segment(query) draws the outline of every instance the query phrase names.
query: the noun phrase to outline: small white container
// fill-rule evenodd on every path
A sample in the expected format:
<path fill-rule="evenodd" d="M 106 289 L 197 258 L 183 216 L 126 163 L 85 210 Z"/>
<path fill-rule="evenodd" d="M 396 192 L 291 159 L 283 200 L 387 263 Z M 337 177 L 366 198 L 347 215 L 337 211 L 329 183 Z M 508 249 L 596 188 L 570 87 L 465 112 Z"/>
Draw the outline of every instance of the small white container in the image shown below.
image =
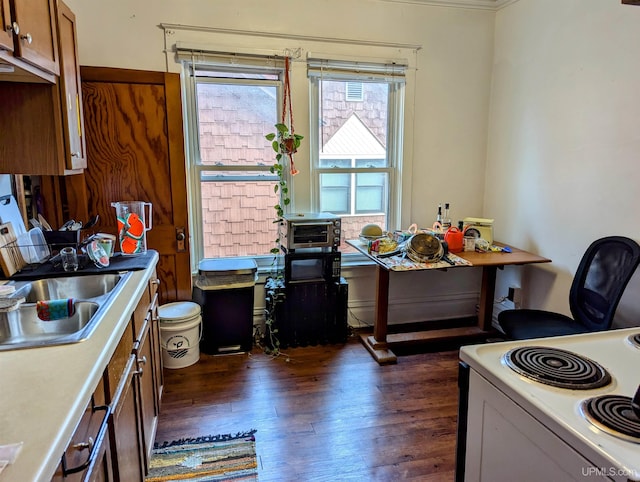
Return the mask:
<path fill-rule="evenodd" d="M 200 353 L 199 345 L 202 333 L 201 307 L 196 303 L 190 302 L 174 302 L 160 306 L 158 311 L 163 364 L 165 368 L 172 369 L 184 368 L 194 364 L 199 361 Z"/>
<path fill-rule="evenodd" d="M 30 264 L 41 263 L 47 260 L 50 255 L 50 251 L 41 228 L 34 228 L 20 235 L 17 239 L 17 244 L 26 263 Z"/>

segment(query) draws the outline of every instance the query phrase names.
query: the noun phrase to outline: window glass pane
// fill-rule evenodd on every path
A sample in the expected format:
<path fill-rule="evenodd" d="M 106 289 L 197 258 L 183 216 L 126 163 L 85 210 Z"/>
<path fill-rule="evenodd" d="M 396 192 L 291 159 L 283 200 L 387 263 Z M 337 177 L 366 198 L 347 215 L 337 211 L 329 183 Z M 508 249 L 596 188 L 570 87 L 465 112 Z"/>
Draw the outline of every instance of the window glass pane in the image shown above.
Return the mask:
<path fill-rule="evenodd" d="M 266 134 L 274 131 L 274 126 L 277 122 L 277 93 L 275 85 L 254 85 L 243 83 L 232 84 L 199 82 L 197 86 L 197 97 L 200 155 L 202 165 L 269 165 L 273 163 L 274 155 L 270 142 L 265 139 Z"/>
<path fill-rule="evenodd" d="M 384 212 L 386 203 L 385 196 L 385 189 L 387 176 L 386 173 L 360 173 L 356 175 L 356 213 L 377 212 Z"/>
<path fill-rule="evenodd" d="M 208 258 L 255 255 L 266 255 L 275 246 L 274 242 L 278 235 L 275 222 L 276 214 L 273 206 L 279 202 L 273 188 L 273 182 L 248 182 L 201 182 L 202 204 L 202 221 L 204 256 Z"/>
<path fill-rule="evenodd" d="M 198 77 L 195 87 L 198 143 L 200 150 L 200 165 L 213 167 L 206 170 L 195 170 L 195 174 L 199 176 L 201 225 L 203 243 L 201 255 L 205 258 L 262 255 L 268 255 L 278 237 L 275 206 L 280 203 L 279 196 L 273 189 L 278 177 L 265 170 L 256 170 L 255 166 L 272 166 L 275 160 L 275 155 L 270 142 L 265 139 L 265 134 L 275 131 L 274 125 L 278 120 L 278 82 L 273 73 L 257 73 L 246 68 L 243 73 L 239 67 L 237 72 L 217 72 L 212 68 L 208 73 L 209 78 Z"/>
<path fill-rule="evenodd" d="M 326 147 L 331 139 L 338 139 L 347 138 L 339 145 L 342 150 L 368 150 L 382 147 L 384 149 L 387 144 L 387 128 L 389 84 L 381 82 L 363 82 L 363 102 L 346 101 L 347 81 L 329 80 L 321 80 L 320 84 L 321 108 L 320 130 L 322 145 Z M 347 127 L 350 133 L 357 136 L 350 139 L 346 136 L 347 132 L 341 129 Z M 321 154 L 327 152 L 321 149 Z M 352 121 L 347 125 L 348 120 Z"/>
<path fill-rule="evenodd" d="M 325 211 L 337 214 L 349 214 L 351 201 L 351 174 L 321 174 L 320 179 L 320 211 Z"/>
<path fill-rule="evenodd" d="M 389 168 L 388 143 L 388 127 L 390 84 L 384 81 L 361 82 L 362 97 L 351 97 L 353 84 L 362 80 L 355 75 L 353 79 L 337 80 L 317 79 L 319 100 L 318 125 L 319 152 L 317 156 L 319 168 Z M 319 174 L 319 208 L 342 216 L 343 239 L 357 239 L 363 225 L 370 223 L 379 224 L 385 231 L 387 227 L 389 204 L 389 172 L 360 172 L 353 174 Z M 350 246 L 343 243 L 340 248 L 344 252 L 354 252 Z"/>

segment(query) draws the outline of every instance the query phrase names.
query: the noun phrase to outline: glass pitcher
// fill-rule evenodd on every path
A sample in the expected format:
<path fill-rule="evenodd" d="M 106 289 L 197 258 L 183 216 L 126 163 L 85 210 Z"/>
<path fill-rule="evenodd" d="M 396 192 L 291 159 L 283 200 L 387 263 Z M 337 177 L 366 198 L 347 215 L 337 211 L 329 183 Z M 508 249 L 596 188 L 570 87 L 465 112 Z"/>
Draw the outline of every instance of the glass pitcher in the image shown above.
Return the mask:
<path fill-rule="evenodd" d="M 152 204 L 147 202 L 137 201 L 124 202 L 112 202 L 110 205 L 116 209 L 116 213 L 118 228 L 118 235 L 120 250 L 123 255 L 133 255 L 145 253 L 147 251 L 146 238 L 146 232 L 152 229 Z"/>

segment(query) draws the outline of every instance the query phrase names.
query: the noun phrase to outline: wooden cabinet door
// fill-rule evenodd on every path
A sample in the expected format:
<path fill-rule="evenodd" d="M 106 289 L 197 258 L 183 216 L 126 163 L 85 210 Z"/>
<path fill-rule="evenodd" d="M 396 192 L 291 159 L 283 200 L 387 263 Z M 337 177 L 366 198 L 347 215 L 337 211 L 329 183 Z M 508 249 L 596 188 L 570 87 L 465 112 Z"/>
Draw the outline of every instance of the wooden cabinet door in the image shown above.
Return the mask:
<path fill-rule="evenodd" d="M 56 25 L 56 0 L 13 0 L 13 8 L 14 20 L 19 26 L 18 40 L 14 46 L 14 55 L 29 63 L 55 75 L 59 75 L 58 48 Z"/>
<path fill-rule="evenodd" d="M 157 407 L 156 409 L 159 414 L 160 412 L 160 404 L 162 397 L 164 383 L 163 374 L 163 367 L 161 341 L 159 317 L 158 316 L 158 294 L 154 293 L 153 301 L 152 302 L 149 313 L 151 326 L 150 327 L 150 335 L 152 339 L 153 362 L 152 366 L 154 375 L 154 381 L 156 392 Z"/>
<path fill-rule="evenodd" d="M 84 133 L 84 123 L 81 96 L 81 89 L 78 59 L 75 14 L 60 0 L 58 6 L 58 32 L 60 51 L 60 63 L 61 105 L 64 126 L 66 167 L 71 170 L 82 169 L 86 168 L 86 151 Z"/>
<path fill-rule="evenodd" d="M 137 394 L 136 379 L 135 373 L 137 369 L 137 358 L 134 353 L 127 360 L 124 372 L 112 403 L 113 413 L 112 448 L 115 471 L 120 481 L 139 481 L 144 480 L 144 463 L 141 435 L 141 429 L 139 425 L 139 399 Z"/>
<path fill-rule="evenodd" d="M 62 201 L 70 210 L 60 218 L 86 219 L 91 215 L 99 214 L 100 221 L 95 230 L 117 234 L 116 212 L 110 202 L 135 200 L 151 202 L 153 206 L 153 228 L 147 232 L 147 247 L 159 251 L 158 277 L 163 281 L 158 290 L 160 303 L 191 299 L 191 279 L 186 181 L 180 79 L 178 74 L 104 68 L 81 67 L 82 90 L 87 150 L 87 168 L 81 176 L 66 176 Z M 177 238 L 180 231 L 185 232 L 187 243 L 179 243 Z M 43 192 L 50 200 L 58 197 Z"/>
<path fill-rule="evenodd" d="M 150 324 L 147 322 L 143 331 L 141 340 L 136 351 L 138 368 L 136 374 L 139 380 L 138 384 L 140 401 L 142 434 L 143 436 L 143 450 L 145 462 L 145 467 L 147 467 L 153 446 L 157 424 L 158 412 L 157 414 L 156 392 L 154 384 L 152 339 L 150 335 Z"/>
<path fill-rule="evenodd" d="M 5 50 L 13 52 L 14 48 L 13 41 L 12 18 L 11 16 L 9 0 L 0 0 L 0 50 Z"/>
<path fill-rule="evenodd" d="M 60 17 L 60 56 L 62 65 L 61 76 L 56 84 L 29 82 L 0 82 L 0 103 L 7 115 L 0 117 L 0 130 L 3 134 L 0 156 L 0 172 L 16 174 L 47 175 L 63 175 L 77 173 L 86 166 L 86 152 L 80 88 L 79 68 L 77 58 L 75 19 L 73 14 L 61 1 L 58 10 Z"/>

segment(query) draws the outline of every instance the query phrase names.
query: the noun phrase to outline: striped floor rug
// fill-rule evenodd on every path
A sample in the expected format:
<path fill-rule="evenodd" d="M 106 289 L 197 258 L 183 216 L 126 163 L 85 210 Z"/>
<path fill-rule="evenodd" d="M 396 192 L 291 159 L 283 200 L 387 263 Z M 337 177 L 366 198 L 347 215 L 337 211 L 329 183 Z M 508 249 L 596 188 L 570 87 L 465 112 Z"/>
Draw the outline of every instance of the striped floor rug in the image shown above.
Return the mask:
<path fill-rule="evenodd" d="M 155 445 L 149 465 L 149 472 L 145 482 L 178 481 L 200 482 L 219 481 L 257 481 L 257 461 L 255 449 L 255 430 L 233 434 L 213 435 L 201 437 L 177 440 Z"/>

